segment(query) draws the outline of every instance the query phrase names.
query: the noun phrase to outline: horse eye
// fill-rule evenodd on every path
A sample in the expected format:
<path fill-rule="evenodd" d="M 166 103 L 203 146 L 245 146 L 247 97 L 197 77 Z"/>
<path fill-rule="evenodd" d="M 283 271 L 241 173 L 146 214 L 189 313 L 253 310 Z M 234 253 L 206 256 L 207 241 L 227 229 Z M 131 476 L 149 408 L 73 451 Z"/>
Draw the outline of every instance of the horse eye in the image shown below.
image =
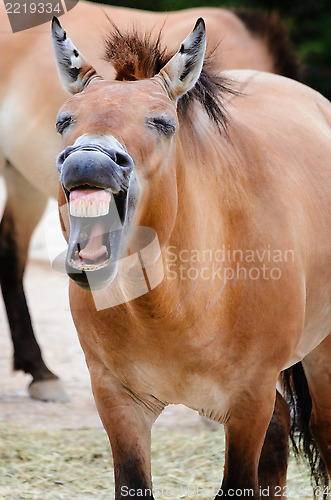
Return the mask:
<path fill-rule="evenodd" d="M 74 120 L 72 116 L 66 115 L 65 116 L 59 117 L 56 122 L 56 126 L 57 132 L 61 134 L 62 135 L 67 127 L 74 122 Z"/>
<path fill-rule="evenodd" d="M 176 130 L 176 128 L 175 124 L 173 120 L 162 117 L 153 117 L 155 118 L 150 118 L 146 119 L 146 123 L 148 127 L 153 129 L 163 134 L 168 137 L 170 137 L 175 134 Z"/>

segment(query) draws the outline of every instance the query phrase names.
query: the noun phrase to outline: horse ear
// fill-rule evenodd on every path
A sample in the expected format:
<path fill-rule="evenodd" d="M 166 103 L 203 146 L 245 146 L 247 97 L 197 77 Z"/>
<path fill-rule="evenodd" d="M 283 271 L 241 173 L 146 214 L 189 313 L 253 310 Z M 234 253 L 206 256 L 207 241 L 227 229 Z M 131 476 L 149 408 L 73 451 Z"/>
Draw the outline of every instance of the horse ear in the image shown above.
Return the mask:
<path fill-rule="evenodd" d="M 169 94 L 172 99 L 176 102 L 178 98 L 190 90 L 195 84 L 199 78 L 203 65 L 206 46 L 206 32 L 204 20 L 199 17 L 193 30 L 182 43 L 180 49 L 162 69 L 159 74 L 162 78 Z"/>
<path fill-rule="evenodd" d="M 52 39 L 56 62 L 60 79 L 63 86 L 66 91 L 72 94 L 80 92 L 94 79 L 103 79 L 96 71 L 84 58 L 79 52 L 69 38 L 67 38 L 66 33 L 63 29 L 58 19 L 55 16 L 52 21 Z"/>

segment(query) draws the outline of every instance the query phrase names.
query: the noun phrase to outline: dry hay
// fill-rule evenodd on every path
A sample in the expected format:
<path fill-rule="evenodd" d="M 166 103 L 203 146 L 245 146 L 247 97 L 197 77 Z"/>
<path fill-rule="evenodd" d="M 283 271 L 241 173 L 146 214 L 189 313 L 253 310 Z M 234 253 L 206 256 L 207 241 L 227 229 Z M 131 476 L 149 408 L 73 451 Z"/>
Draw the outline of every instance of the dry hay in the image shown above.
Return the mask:
<path fill-rule="evenodd" d="M 113 498 L 114 487 L 111 456 L 107 436 L 102 430 L 92 430 L 32 431 L 9 425 L 2 425 L 0 432 L 0 498 L 8 500 L 107 500 Z M 191 499 L 211 500 L 220 482 L 224 461 L 224 435 L 222 431 L 214 432 L 209 430 L 185 433 L 156 429 L 153 434 L 153 478 L 156 500 Z M 308 470 L 291 459 L 288 476 L 288 500 L 312 498 Z"/>

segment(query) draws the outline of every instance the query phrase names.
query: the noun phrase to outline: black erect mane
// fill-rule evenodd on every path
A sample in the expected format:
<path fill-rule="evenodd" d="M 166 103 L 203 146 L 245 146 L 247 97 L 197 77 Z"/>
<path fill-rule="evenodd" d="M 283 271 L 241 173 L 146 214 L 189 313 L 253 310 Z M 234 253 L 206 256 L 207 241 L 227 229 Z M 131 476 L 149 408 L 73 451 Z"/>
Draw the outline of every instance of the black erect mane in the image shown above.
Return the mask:
<path fill-rule="evenodd" d="M 139 80 L 156 76 L 174 54 L 161 46 L 162 29 L 155 38 L 152 33 L 142 34 L 134 27 L 129 31 L 122 31 L 110 20 L 112 29 L 106 40 L 106 46 L 105 59 L 112 63 L 116 72 L 116 80 L 126 81 Z M 178 109 L 179 117 L 183 119 L 189 118 L 189 111 L 192 103 L 199 102 L 209 117 L 221 131 L 226 131 L 227 114 L 223 99 L 225 94 L 236 94 L 237 92 L 231 88 L 229 81 L 215 67 L 213 60 L 214 49 L 206 55 L 200 76 L 194 87 L 180 98 L 178 102 Z"/>

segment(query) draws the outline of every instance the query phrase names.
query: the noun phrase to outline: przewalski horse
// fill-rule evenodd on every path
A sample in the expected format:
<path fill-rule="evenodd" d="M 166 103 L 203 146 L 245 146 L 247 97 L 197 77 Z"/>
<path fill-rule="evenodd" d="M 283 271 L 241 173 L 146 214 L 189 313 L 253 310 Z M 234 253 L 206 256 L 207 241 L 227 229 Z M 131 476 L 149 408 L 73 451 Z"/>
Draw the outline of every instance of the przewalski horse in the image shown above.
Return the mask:
<path fill-rule="evenodd" d="M 50 49 L 49 32 L 43 26 L 12 35 L 3 4 L 1 4 L 0 23 L 0 60 L 2 71 L 0 87 L 0 173 L 4 172 L 8 195 L 7 202 L 1 226 L 0 241 L 0 279 L 14 345 L 14 368 L 31 374 L 33 378 L 30 388 L 31 395 L 43 399 L 61 399 L 63 395 L 56 376 L 45 366 L 33 332 L 22 283 L 30 237 L 43 212 L 49 196 L 57 197 L 57 180 L 53 167 L 60 145 L 54 126 L 57 110 L 67 98 L 57 78 L 54 61 L 49 57 Z M 236 14 L 223 9 L 210 9 L 204 8 L 172 13 L 152 13 L 86 3 L 82 1 L 70 12 L 64 16 L 66 25 L 83 51 L 99 71 L 108 78 L 113 78 L 115 73 L 114 66 L 103 61 L 102 32 L 109 33 L 109 24 L 106 15 L 120 27 L 126 29 L 134 23 L 139 33 L 153 28 L 156 34 L 162 27 L 161 42 L 165 41 L 171 50 L 175 50 L 198 16 L 202 15 L 206 20 L 210 50 L 216 46 L 215 57 L 219 68 L 250 68 L 281 73 L 291 77 L 297 77 L 297 62 L 289 48 L 285 32 L 274 17 L 243 13 Z"/>
<path fill-rule="evenodd" d="M 219 498 L 285 498 L 290 419 L 286 403 L 275 390 L 280 373 L 302 361 L 309 387 L 312 403 L 311 428 L 330 475 L 331 469 L 331 367 L 330 363 L 331 297 L 331 104 L 318 93 L 297 82 L 275 75 L 245 70 L 220 73 L 212 69 L 210 57 L 204 63 L 206 40 L 204 21 L 200 18 L 191 34 L 182 43 L 178 52 L 172 56 L 155 45 L 120 33 L 109 41 L 107 51 L 118 71 L 114 81 L 104 80 L 69 40 L 57 20 L 53 20 L 53 39 L 60 78 L 66 90 L 74 95 L 60 108 L 56 124 L 65 146 L 57 161 L 61 184 L 59 202 L 62 226 L 68 242 L 66 265 L 70 280 L 69 290 L 71 310 L 90 373 L 94 397 L 112 447 L 115 475 L 115 498 L 152 498 L 150 442 L 152 425 L 166 405 L 181 403 L 224 425 L 226 437 L 225 470 Z M 288 386 L 295 391 L 297 378 L 295 370 Z M 149 239 L 140 229 L 147 228 L 158 237 Z"/>

